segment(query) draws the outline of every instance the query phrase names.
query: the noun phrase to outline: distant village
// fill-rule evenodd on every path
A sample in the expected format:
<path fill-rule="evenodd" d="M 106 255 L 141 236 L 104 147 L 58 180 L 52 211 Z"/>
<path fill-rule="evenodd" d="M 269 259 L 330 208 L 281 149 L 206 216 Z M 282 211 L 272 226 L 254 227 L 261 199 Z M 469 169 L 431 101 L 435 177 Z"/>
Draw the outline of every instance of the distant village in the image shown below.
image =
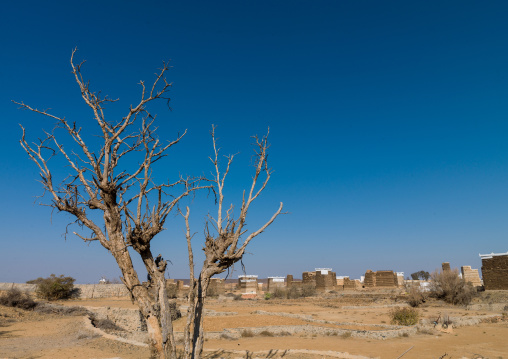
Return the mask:
<path fill-rule="evenodd" d="M 265 280 L 259 279 L 257 275 L 239 275 L 236 283 L 228 283 L 224 279 L 212 278 L 210 285 L 210 292 L 217 293 L 223 293 L 227 291 L 239 290 L 244 298 L 254 297 L 260 292 L 270 292 L 283 287 L 287 288 L 308 286 L 313 288 L 317 291 L 361 290 L 366 288 L 375 289 L 382 289 L 397 288 L 407 286 L 419 286 L 423 292 L 429 289 L 430 280 L 405 279 L 404 272 L 395 272 L 391 270 L 366 271 L 365 275 L 358 279 L 352 279 L 348 276 L 339 276 L 330 268 L 315 268 L 314 271 L 302 272 L 302 280 L 295 280 L 293 275 L 289 274 L 285 277 L 281 276 L 275 276 L 269 277 Z M 508 290 L 508 253 L 479 254 L 482 261 L 481 276 L 478 269 L 474 269 L 469 266 L 461 266 L 458 276 L 470 283 L 475 287 L 487 290 Z M 174 285 L 178 291 L 185 291 L 188 287 L 183 280 L 176 280 L 169 279 L 168 285 Z M 452 270 L 449 262 L 443 262 L 442 267 L 443 272 Z"/>

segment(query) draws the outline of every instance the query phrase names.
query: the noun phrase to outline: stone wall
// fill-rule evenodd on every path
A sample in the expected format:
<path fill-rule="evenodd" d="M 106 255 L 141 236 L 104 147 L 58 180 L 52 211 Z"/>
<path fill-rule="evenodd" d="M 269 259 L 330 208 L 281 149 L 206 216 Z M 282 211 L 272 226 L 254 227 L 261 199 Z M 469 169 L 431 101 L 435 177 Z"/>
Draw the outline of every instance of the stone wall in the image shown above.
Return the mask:
<path fill-rule="evenodd" d="M 125 297 L 130 295 L 127 289 L 124 284 L 75 284 L 73 288 L 77 289 L 76 297 L 82 299 L 104 298 L 113 297 Z M 32 293 L 34 293 L 36 289 L 36 284 L 16 283 L 0 283 L 0 290 L 7 290 L 14 288 Z"/>
<path fill-rule="evenodd" d="M 447 271 L 451 271 L 450 263 L 448 262 L 443 262 L 442 265 L 442 270 L 443 272 Z"/>
<path fill-rule="evenodd" d="M 482 258 L 482 268 L 483 282 L 486 290 L 508 290 L 508 255 L 495 255 L 486 258 Z"/>
<path fill-rule="evenodd" d="M 470 282 L 473 286 L 477 287 L 482 286 L 482 284 L 478 271 L 478 269 L 472 269 L 471 266 L 462 266 L 461 269 L 462 277 L 466 282 Z"/>

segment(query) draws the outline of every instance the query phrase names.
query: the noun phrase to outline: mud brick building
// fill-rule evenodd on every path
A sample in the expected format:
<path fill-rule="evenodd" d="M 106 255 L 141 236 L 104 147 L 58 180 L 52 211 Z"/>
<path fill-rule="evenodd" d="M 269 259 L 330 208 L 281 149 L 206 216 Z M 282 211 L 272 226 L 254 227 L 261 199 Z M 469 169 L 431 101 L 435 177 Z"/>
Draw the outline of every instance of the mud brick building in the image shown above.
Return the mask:
<path fill-rule="evenodd" d="M 462 266 L 461 269 L 462 277 L 466 282 L 470 282 L 473 286 L 477 287 L 482 286 L 482 282 L 479 275 L 478 269 L 472 269 L 471 266 Z"/>
<path fill-rule="evenodd" d="M 275 288 L 280 287 L 284 287 L 285 285 L 285 278 L 283 277 L 268 277 L 267 287 L 267 291 L 269 292 L 274 290 Z"/>
<path fill-rule="evenodd" d="M 374 272 L 371 270 L 367 270 L 364 277 L 364 286 L 367 287 L 375 287 L 376 285 L 376 272 Z"/>
<path fill-rule="evenodd" d="M 291 287 L 295 286 L 300 288 L 303 282 L 300 280 L 294 280 L 293 275 L 288 274 L 286 277 L 286 285 L 288 288 Z"/>
<path fill-rule="evenodd" d="M 316 272 L 303 272 L 302 275 L 302 284 L 305 285 L 311 285 L 315 286 L 316 284 Z"/>
<path fill-rule="evenodd" d="M 451 271 L 450 263 L 448 262 L 443 262 L 442 265 L 442 271 L 445 272 L 447 271 Z"/>
<path fill-rule="evenodd" d="M 366 287 L 398 287 L 398 278 L 397 274 L 390 270 L 386 270 L 374 272 L 372 270 L 368 270 L 365 274 L 364 285 Z"/>
<path fill-rule="evenodd" d="M 225 293 L 225 283 L 224 279 L 218 278 L 211 278 L 210 281 L 207 291 L 208 296 L 209 295 L 220 295 Z"/>
<path fill-rule="evenodd" d="M 242 293 L 246 294 L 257 293 L 258 289 L 258 276 L 256 275 L 239 275 L 238 278 L 238 288 L 240 289 Z"/>
<path fill-rule="evenodd" d="M 322 291 L 334 289 L 337 285 L 336 273 L 330 268 L 316 268 L 315 276 L 316 288 L 318 290 L 322 290 Z"/>
<path fill-rule="evenodd" d="M 312 272 L 302 272 L 302 285 L 309 285 L 313 286 L 318 290 L 330 290 L 336 288 L 337 284 L 336 273 L 332 272 L 332 268 L 317 268 Z"/>
<path fill-rule="evenodd" d="M 361 288 L 361 284 L 360 281 L 356 280 L 352 280 L 347 276 L 341 276 L 336 278 L 337 286 L 340 289 L 349 290 L 353 290 Z"/>
<path fill-rule="evenodd" d="M 506 253 L 495 253 L 480 255 L 482 262 L 482 268 L 481 268 L 483 279 L 483 283 L 486 290 L 508 290 L 508 252 Z"/>

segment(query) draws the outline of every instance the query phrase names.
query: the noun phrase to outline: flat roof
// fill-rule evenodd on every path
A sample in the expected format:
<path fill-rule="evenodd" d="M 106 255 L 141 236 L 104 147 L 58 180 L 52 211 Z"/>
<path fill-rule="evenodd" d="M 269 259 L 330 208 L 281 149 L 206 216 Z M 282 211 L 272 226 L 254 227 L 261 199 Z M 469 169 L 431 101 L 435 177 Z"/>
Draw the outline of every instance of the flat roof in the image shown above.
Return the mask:
<path fill-rule="evenodd" d="M 495 256 L 504 256 L 508 255 L 508 252 L 504 253 L 497 253 L 483 254 L 479 254 L 480 258 L 483 259 L 489 259 Z"/>

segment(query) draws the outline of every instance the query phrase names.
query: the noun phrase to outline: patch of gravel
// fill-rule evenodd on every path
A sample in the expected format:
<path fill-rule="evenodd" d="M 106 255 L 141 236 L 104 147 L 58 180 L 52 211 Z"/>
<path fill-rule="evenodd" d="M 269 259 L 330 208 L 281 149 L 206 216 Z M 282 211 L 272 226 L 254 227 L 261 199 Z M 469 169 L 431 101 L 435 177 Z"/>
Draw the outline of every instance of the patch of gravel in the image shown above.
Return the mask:
<path fill-rule="evenodd" d="M 377 331 L 359 330 L 345 329 L 315 326 L 311 325 L 298 325 L 294 326 L 277 326 L 255 327 L 233 328 L 227 328 L 220 332 L 209 332 L 205 333 L 205 337 L 209 339 L 218 339 L 222 338 L 239 339 L 243 332 L 247 331 L 251 332 L 255 335 L 260 335 L 261 333 L 266 331 L 271 333 L 275 336 L 282 336 L 299 334 L 310 335 L 333 336 L 340 336 L 344 335 L 361 338 L 365 338 L 382 340 L 399 337 L 405 335 L 411 335 L 416 334 L 417 330 L 416 326 L 402 327 L 400 329 L 390 330 L 381 330 Z"/>
<path fill-rule="evenodd" d="M 501 319 L 504 317 L 498 314 L 492 314 L 490 315 L 464 316 L 462 317 L 448 317 L 453 327 L 457 328 L 458 327 L 470 326 L 479 324 L 486 321 Z M 433 325 L 430 319 L 420 319 L 420 324 L 424 326 L 428 326 Z"/>

